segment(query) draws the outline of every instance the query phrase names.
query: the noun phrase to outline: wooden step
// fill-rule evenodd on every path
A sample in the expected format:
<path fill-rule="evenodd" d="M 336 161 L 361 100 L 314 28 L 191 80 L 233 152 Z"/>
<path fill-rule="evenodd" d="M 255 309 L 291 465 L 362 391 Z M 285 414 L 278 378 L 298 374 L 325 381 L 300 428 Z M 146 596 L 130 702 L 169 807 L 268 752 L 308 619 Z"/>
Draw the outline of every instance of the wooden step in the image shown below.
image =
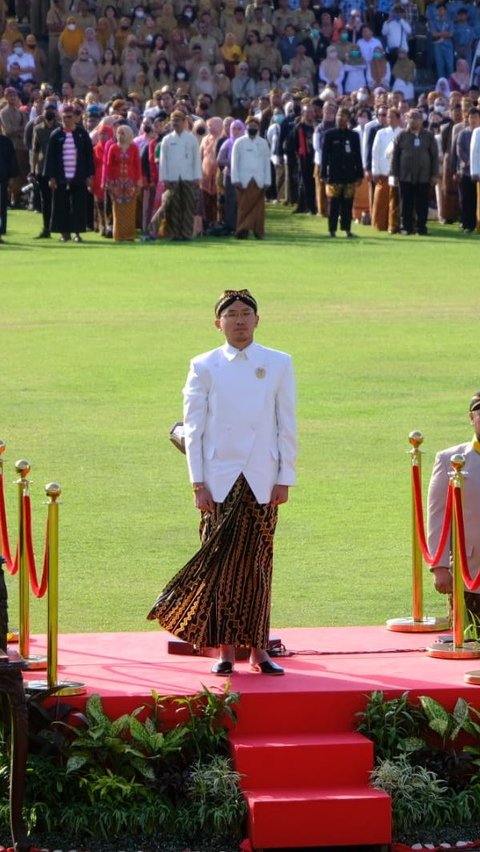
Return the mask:
<path fill-rule="evenodd" d="M 373 765 L 373 743 L 362 735 L 352 732 L 344 732 L 333 734 L 287 734 L 270 736 L 264 735 L 237 735 L 235 731 L 230 737 L 233 757 L 237 771 L 243 776 L 242 783 L 243 788 L 261 787 L 272 788 L 289 786 L 294 787 L 359 784 L 368 785 L 370 772 Z"/>
<path fill-rule="evenodd" d="M 370 787 L 353 785 L 334 788 L 305 787 L 296 789 L 275 787 L 251 789 L 245 792 L 249 810 L 249 837 L 254 849 L 320 846 L 367 845 L 389 844 L 391 840 L 391 801 L 389 796 Z"/>

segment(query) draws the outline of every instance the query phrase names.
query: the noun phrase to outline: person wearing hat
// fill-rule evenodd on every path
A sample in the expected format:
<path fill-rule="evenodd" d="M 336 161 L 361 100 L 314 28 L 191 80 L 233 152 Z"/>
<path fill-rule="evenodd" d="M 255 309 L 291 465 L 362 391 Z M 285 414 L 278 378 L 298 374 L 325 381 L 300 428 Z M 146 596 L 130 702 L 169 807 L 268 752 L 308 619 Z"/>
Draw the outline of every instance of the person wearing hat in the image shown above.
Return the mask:
<path fill-rule="evenodd" d="M 165 587 L 147 616 L 178 637 L 198 647 L 219 647 L 219 658 L 211 670 L 215 675 L 228 676 L 233 673 L 236 647 L 250 648 L 250 664 L 255 672 L 267 675 L 283 675 L 285 671 L 271 660 L 266 650 L 268 644 L 274 535 L 279 505 L 288 501 L 289 487 L 295 485 L 296 434 L 295 413 L 295 384 L 291 357 L 285 353 L 259 345 L 253 340 L 259 320 L 256 298 L 247 290 L 225 290 L 215 305 L 215 326 L 225 338 L 224 345 L 192 359 L 184 391 L 184 422 L 187 463 L 196 506 L 201 512 L 200 532 L 202 547 Z"/>
<path fill-rule="evenodd" d="M 469 409 L 469 419 L 474 431 L 473 437 L 470 441 L 456 445 L 440 451 L 436 455 L 428 491 L 427 522 L 428 546 L 430 553 L 435 553 L 439 544 L 451 471 L 450 459 L 452 455 L 461 454 L 465 456 L 463 487 L 463 512 L 466 548 L 469 574 L 473 579 L 480 571 L 480 527 L 478 511 L 480 504 L 480 392 L 476 392 L 470 400 Z M 451 573 L 452 553 L 452 543 L 450 538 L 436 563 L 431 568 L 435 589 L 442 594 L 452 593 L 452 577 Z M 478 619 L 480 615 L 480 593 L 464 590 L 466 609 Z"/>
<path fill-rule="evenodd" d="M 91 184 L 94 173 L 93 149 L 89 134 L 81 124 L 76 122 L 75 109 L 73 105 L 65 104 L 62 111 L 62 126 L 53 131 L 48 142 L 43 173 L 52 191 L 52 213 L 50 231 L 60 233 L 62 242 L 70 241 L 72 231 L 76 242 L 83 242 L 80 234 L 86 230 L 87 220 L 87 187 Z"/>
<path fill-rule="evenodd" d="M 259 135 L 260 121 L 256 118 L 250 115 L 246 121 L 247 135 L 239 137 L 235 142 L 232 149 L 231 172 L 231 180 L 237 191 L 237 218 L 236 235 L 237 239 L 246 239 L 251 229 L 257 239 L 264 239 L 265 211 L 265 188 L 271 184 L 271 174 L 270 151 L 267 141 Z"/>
<path fill-rule="evenodd" d="M 321 176 L 326 184 L 326 192 L 329 203 L 328 228 L 330 237 L 336 237 L 339 216 L 341 229 L 345 231 L 347 238 L 354 236 L 351 230 L 352 215 L 355 186 L 360 184 L 363 178 L 363 167 L 361 155 L 359 135 L 349 128 L 351 118 L 349 110 L 342 106 L 336 113 L 336 127 L 325 133 L 322 153 Z"/>
<path fill-rule="evenodd" d="M 175 109 L 171 115 L 172 131 L 164 136 L 161 144 L 160 153 L 159 178 L 164 182 L 165 188 L 170 190 L 170 200 L 165 213 L 168 233 L 173 240 L 191 240 L 193 235 L 193 223 L 196 206 L 196 197 L 195 188 L 199 186 L 202 175 L 199 147 L 195 137 L 187 128 L 187 121 L 186 116 L 181 110 Z"/>

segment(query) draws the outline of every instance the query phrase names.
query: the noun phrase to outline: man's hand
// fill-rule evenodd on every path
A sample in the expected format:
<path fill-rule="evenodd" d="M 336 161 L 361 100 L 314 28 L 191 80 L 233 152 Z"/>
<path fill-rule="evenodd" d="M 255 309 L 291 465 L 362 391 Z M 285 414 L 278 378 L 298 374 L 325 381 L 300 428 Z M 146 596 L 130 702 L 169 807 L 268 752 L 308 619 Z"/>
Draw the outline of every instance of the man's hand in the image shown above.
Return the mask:
<path fill-rule="evenodd" d="M 197 486 L 194 492 L 194 501 L 196 508 L 203 512 L 212 512 L 214 509 L 214 502 L 211 494 L 208 488 L 204 485 L 199 487 Z"/>
<path fill-rule="evenodd" d="M 49 186 L 52 191 L 54 191 L 56 190 L 58 185 L 56 179 L 52 178 L 49 181 Z"/>
<path fill-rule="evenodd" d="M 442 594 L 447 594 L 452 592 L 453 588 L 453 582 L 451 573 L 449 569 L 442 566 L 433 569 L 435 590 Z"/>
<path fill-rule="evenodd" d="M 285 485 L 275 484 L 272 490 L 269 506 L 276 506 L 287 502 L 288 500 L 289 486 Z"/>

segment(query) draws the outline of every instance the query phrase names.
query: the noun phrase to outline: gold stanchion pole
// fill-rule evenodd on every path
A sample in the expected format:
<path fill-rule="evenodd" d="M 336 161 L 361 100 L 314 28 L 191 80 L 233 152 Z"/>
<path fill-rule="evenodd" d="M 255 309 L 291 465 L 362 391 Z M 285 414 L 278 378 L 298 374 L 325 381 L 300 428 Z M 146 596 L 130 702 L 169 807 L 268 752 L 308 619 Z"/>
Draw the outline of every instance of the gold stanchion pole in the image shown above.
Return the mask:
<path fill-rule="evenodd" d="M 61 493 L 61 487 L 56 483 L 51 483 L 44 486 L 48 500 L 47 540 L 48 554 L 48 624 L 47 635 L 48 651 L 47 680 L 35 681 L 29 681 L 26 685 L 27 691 L 40 691 L 54 688 L 57 695 L 77 695 L 82 694 L 86 691 L 83 682 L 57 681 L 58 647 L 58 620 L 59 598 L 58 590 L 59 542 L 59 505 L 57 501 Z"/>
<path fill-rule="evenodd" d="M 417 516 L 414 483 L 412 474 L 412 493 L 411 497 L 412 505 L 411 515 L 412 519 L 412 617 L 390 619 L 386 622 L 387 630 L 399 632 L 436 632 L 449 629 L 448 617 L 431 617 L 423 615 L 423 569 L 422 556 L 417 531 Z M 421 460 L 422 452 L 420 448 L 424 440 L 422 432 L 414 431 L 409 434 L 408 439 L 412 448 L 409 453 L 411 460 L 411 468 L 418 467 L 419 477 L 421 482 Z"/>
<path fill-rule="evenodd" d="M 453 642 L 437 642 L 427 648 L 428 656 L 453 659 L 460 658 L 475 658 L 480 657 L 480 641 L 464 642 L 465 621 L 464 587 L 459 549 L 458 526 L 458 514 L 454 500 L 454 509 L 452 529 L 453 579 Z M 450 459 L 453 470 L 451 476 L 454 487 L 460 495 L 460 504 L 464 476 L 463 469 L 465 462 L 465 456 L 461 454 L 455 454 Z"/>
<path fill-rule="evenodd" d="M 29 462 L 25 460 L 18 460 L 15 465 L 18 476 L 16 483 L 18 490 L 18 534 L 19 584 L 19 654 L 25 660 L 28 669 L 46 669 L 47 659 L 43 656 L 30 656 L 30 611 L 29 588 L 29 575 L 26 542 L 25 515 L 24 506 L 24 497 L 28 495 L 30 482 L 27 477 L 31 467 Z"/>

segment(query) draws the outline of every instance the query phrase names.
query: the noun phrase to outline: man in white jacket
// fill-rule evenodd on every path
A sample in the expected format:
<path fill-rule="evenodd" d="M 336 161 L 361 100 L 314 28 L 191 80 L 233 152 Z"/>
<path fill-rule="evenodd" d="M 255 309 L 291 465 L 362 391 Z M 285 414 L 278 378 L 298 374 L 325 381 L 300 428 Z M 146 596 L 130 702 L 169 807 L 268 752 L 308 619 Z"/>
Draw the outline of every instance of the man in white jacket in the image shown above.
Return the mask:
<path fill-rule="evenodd" d="M 196 202 L 195 195 L 195 188 L 199 183 L 202 176 L 199 146 L 193 134 L 186 129 L 186 115 L 180 110 L 176 110 L 171 114 L 172 132 L 164 137 L 161 144 L 160 153 L 159 175 L 170 195 L 169 199 L 165 206 L 165 213 L 167 228 L 172 240 L 179 241 L 187 241 L 192 239 L 194 218 Z"/>
<path fill-rule="evenodd" d="M 466 551 L 470 576 L 475 578 L 480 570 L 480 529 L 479 516 L 480 494 L 480 392 L 476 392 L 471 400 L 469 407 L 469 419 L 474 431 L 472 440 L 449 448 L 437 453 L 430 481 L 428 495 L 428 546 L 431 553 L 435 553 L 439 545 L 451 472 L 452 470 L 450 460 L 453 454 L 465 454 L 463 497 L 463 511 Z M 431 570 L 433 574 L 435 589 L 442 594 L 452 593 L 452 577 L 451 573 L 452 553 L 452 543 L 449 537 L 443 552 Z M 480 593 L 464 590 L 466 608 L 475 618 L 478 624 L 480 617 Z"/>
<path fill-rule="evenodd" d="M 264 239 L 265 209 L 265 188 L 271 184 L 271 170 L 269 146 L 265 139 L 259 136 L 260 123 L 255 117 L 251 116 L 246 121 L 247 135 L 237 139 L 233 145 L 232 154 L 231 181 L 237 190 L 237 217 L 236 238 L 241 239 L 247 238 L 250 229 L 257 239 Z"/>
<path fill-rule="evenodd" d="M 196 507 L 201 511 L 201 549 L 170 582 L 158 598 L 148 617 L 159 620 L 161 625 L 175 635 L 198 646 L 220 647 L 220 657 L 211 670 L 215 675 L 228 676 L 233 672 L 236 646 L 249 647 L 252 670 L 268 675 L 282 675 L 285 671 L 270 659 L 266 650 L 269 632 L 273 543 L 278 507 L 288 500 L 289 487 L 295 483 L 296 434 L 295 415 L 295 385 L 291 358 L 288 354 L 259 345 L 253 339 L 259 320 L 256 299 L 246 290 L 224 292 L 215 307 L 215 325 L 225 338 L 225 345 L 192 359 L 184 391 L 185 447 Z"/>
<path fill-rule="evenodd" d="M 476 230 L 478 234 L 480 231 L 480 127 L 478 127 L 473 130 L 470 144 L 470 173 L 472 181 L 474 181 L 476 185 Z"/>
<path fill-rule="evenodd" d="M 393 141 L 401 130 L 401 115 L 398 109 L 390 108 L 387 115 L 387 127 L 381 129 L 376 133 L 372 148 L 372 178 L 375 186 L 372 210 L 372 226 L 379 231 L 388 231 L 393 234 L 399 231 L 399 200 L 398 187 L 394 186 L 389 179 L 393 149 Z"/>

